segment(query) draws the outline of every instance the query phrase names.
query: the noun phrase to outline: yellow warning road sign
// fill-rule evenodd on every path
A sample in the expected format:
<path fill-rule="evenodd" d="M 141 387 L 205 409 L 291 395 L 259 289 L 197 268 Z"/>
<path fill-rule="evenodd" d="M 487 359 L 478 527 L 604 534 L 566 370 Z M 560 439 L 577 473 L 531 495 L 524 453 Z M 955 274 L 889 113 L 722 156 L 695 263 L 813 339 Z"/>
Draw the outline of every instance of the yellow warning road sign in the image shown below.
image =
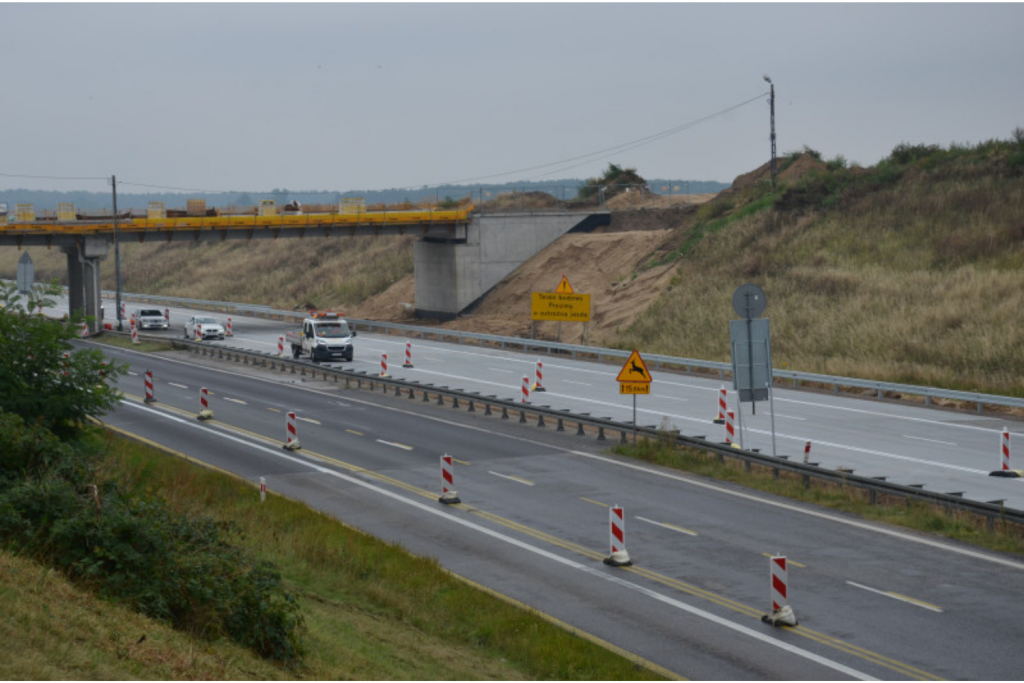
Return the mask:
<path fill-rule="evenodd" d="M 555 291 L 555 293 L 564 294 L 573 294 L 574 291 L 567 279 L 563 274 L 560 282 Z"/>
<path fill-rule="evenodd" d="M 531 320 L 582 322 L 590 322 L 590 294 L 569 294 L 532 292 L 531 315 Z"/>
<path fill-rule="evenodd" d="M 623 383 L 650 383 L 652 379 L 643 360 L 639 354 L 638 351 L 634 350 L 620 371 L 616 381 Z"/>

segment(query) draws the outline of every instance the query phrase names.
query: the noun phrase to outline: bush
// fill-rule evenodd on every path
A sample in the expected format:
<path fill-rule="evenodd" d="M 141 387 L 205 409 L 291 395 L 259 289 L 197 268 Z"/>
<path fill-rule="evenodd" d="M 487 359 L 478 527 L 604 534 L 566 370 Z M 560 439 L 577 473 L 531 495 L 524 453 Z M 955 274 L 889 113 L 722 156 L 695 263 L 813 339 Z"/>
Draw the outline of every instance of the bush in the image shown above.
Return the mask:
<path fill-rule="evenodd" d="M 238 534 L 235 527 L 206 518 L 189 518 L 173 515 L 162 501 L 131 497 L 113 483 L 91 484 L 97 454 L 90 442 L 64 443 L 39 426 L 25 424 L 21 418 L 0 412 L 0 452 L 8 485 L 0 490 L 0 545 L 49 565 L 109 598 L 194 635 L 207 638 L 226 636 L 268 658 L 290 663 L 301 657 L 303 621 L 295 599 L 284 590 L 279 573 L 270 565 L 250 557 L 229 541 Z"/>
<path fill-rule="evenodd" d="M 912 145 L 905 143 L 901 143 L 894 148 L 889 157 L 889 160 L 897 164 L 905 165 L 941 152 L 942 150 L 940 146 L 934 144 L 930 145 Z"/>

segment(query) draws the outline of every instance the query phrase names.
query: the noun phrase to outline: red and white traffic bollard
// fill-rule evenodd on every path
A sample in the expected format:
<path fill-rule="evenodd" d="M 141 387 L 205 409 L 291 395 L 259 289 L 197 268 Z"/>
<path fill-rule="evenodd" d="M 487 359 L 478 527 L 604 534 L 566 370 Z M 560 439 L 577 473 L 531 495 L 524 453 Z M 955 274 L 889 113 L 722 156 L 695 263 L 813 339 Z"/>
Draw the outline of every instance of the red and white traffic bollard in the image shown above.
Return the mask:
<path fill-rule="evenodd" d="M 811 449 L 811 441 L 808 440 L 805 445 L 803 461 L 805 464 L 809 462 L 809 457 Z"/>
<path fill-rule="evenodd" d="M 632 564 L 625 546 L 624 535 L 624 516 L 622 508 L 618 506 L 612 506 L 609 511 L 610 537 L 611 555 L 603 561 L 604 563 L 612 566 L 631 566 Z"/>
<path fill-rule="evenodd" d="M 387 372 L 387 354 L 382 352 L 381 357 L 381 368 L 379 376 L 383 378 L 389 376 Z"/>
<path fill-rule="evenodd" d="M 777 555 L 770 558 L 770 573 L 771 613 L 762 617 L 762 621 L 777 626 L 783 625 L 796 626 L 797 622 L 792 609 L 788 602 L 788 570 L 786 557 Z"/>
<path fill-rule="evenodd" d="M 226 326 L 226 330 L 225 332 L 226 336 L 233 336 L 233 331 L 232 318 L 228 316 Z"/>
<path fill-rule="evenodd" d="M 542 392 L 547 390 L 542 386 L 543 372 L 542 361 L 538 360 L 536 363 L 536 369 L 535 373 L 536 377 L 536 383 L 535 381 L 534 391 Z"/>
<path fill-rule="evenodd" d="M 734 444 L 735 434 L 735 415 L 733 411 L 727 411 L 726 414 L 725 426 L 726 430 L 726 443 L 731 445 Z"/>
<path fill-rule="evenodd" d="M 413 342 L 408 341 L 406 344 L 406 362 L 401 363 L 402 368 L 413 368 Z"/>
<path fill-rule="evenodd" d="M 155 402 L 154 393 L 153 381 L 151 372 L 147 370 L 144 374 L 145 397 L 144 402 L 147 403 L 151 403 Z"/>
<path fill-rule="evenodd" d="M 293 412 L 287 412 L 286 431 L 286 442 L 283 447 L 286 450 L 294 451 L 302 448 L 297 438 L 296 419 L 296 414 Z"/>
<path fill-rule="evenodd" d="M 260 476 L 260 501 L 261 503 L 265 502 L 266 498 L 266 484 L 265 477 Z"/>
<path fill-rule="evenodd" d="M 278 342 L 278 356 L 281 357 L 284 355 L 284 347 L 285 337 L 280 335 Z"/>
<path fill-rule="evenodd" d="M 132 344 L 139 344 L 138 335 L 138 329 L 135 325 L 132 319 L 131 328 L 131 338 Z"/>
<path fill-rule="evenodd" d="M 990 472 L 990 476 L 994 476 L 1012 478 L 1019 478 L 1024 476 L 1024 471 L 1010 469 L 1010 435 L 1008 428 L 1004 427 L 1000 436 L 1000 469 Z"/>
<path fill-rule="evenodd" d="M 87 338 L 89 335 L 89 328 L 87 322 L 83 322 L 82 327 L 80 333 L 80 338 Z"/>
<path fill-rule="evenodd" d="M 169 309 L 165 308 L 164 315 L 165 313 L 165 319 L 169 324 L 170 318 L 169 313 Z"/>
<path fill-rule="evenodd" d="M 723 384 L 721 385 L 718 398 L 718 416 L 713 421 L 714 424 L 725 424 L 725 414 L 728 410 L 727 405 L 727 391 Z"/>
<path fill-rule="evenodd" d="M 524 375 L 522 379 L 521 400 L 522 403 L 529 403 L 530 384 L 529 377 Z"/>
<path fill-rule="evenodd" d="M 442 478 L 442 494 L 438 501 L 445 504 L 457 504 L 461 502 L 454 488 L 453 459 L 452 456 L 445 454 L 440 459 Z"/>
<path fill-rule="evenodd" d="M 121 320 L 125 320 L 127 318 L 126 309 L 126 303 L 122 301 L 121 306 Z"/>
<path fill-rule="evenodd" d="M 213 412 L 209 409 L 208 390 L 205 386 L 200 389 L 200 393 L 201 409 L 196 419 L 203 420 L 208 420 L 213 418 Z"/>

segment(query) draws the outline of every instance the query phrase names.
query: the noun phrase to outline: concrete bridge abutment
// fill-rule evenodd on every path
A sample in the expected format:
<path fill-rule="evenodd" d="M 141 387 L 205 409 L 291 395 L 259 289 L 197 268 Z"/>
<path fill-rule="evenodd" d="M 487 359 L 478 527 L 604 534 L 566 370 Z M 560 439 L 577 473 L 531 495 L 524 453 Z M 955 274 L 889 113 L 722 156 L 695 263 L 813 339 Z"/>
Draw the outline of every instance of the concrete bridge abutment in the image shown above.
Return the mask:
<path fill-rule="evenodd" d="M 87 317 L 90 334 L 97 332 L 103 326 L 102 311 L 102 293 L 100 285 L 100 263 L 108 257 L 110 242 L 108 238 L 87 236 L 78 238 L 75 243 L 61 246 L 67 260 L 69 309 L 70 316 L 83 315 Z"/>
<path fill-rule="evenodd" d="M 564 234 L 575 231 L 589 231 L 598 226 L 610 224 L 610 213 L 583 214 L 560 211 L 548 212 L 476 214 L 465 228 L 464 236 L 456 238 L 424 238 L 414 244 L 415 296 L 417 317 L 452 320 L 475 303 L 517 267 L 541 251 Z"/>

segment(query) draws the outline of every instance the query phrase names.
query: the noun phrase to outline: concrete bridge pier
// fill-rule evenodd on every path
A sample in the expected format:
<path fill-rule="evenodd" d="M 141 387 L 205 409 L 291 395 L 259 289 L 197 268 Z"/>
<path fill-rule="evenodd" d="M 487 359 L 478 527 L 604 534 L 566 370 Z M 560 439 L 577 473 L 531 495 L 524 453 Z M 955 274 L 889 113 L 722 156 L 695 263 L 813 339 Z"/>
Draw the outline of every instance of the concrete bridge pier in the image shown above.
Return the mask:
<path fill-rule="evenodd" d="M 61 247 L 67 257 L 69 312 L 71 316 L 83 314 L 92 320 L 88 321 L 90 334 L 95 333 L 102 328 L 102 300 L 100 282 L 100 262 L 108 257 L 110 240 L 104 237 L 88 236 L 78 238 L 74 244 Z"/>
<path fill-rule="evenodd" d="M 610 213 L 572 213 L 564 211 L 478 214 L 456 234 L 447 238 L 425 237 L 414 244 L 415 296 L 417 317 L 451 320 L 474 304 L 511 272 L 563 235 L 570 232 L 589 232 L 598 226 L 610 224 Z M 561 273 L 552 273 L 552 290 L 558 283 Z M 529 301 L 524 306 L 529 311 Z"/>

